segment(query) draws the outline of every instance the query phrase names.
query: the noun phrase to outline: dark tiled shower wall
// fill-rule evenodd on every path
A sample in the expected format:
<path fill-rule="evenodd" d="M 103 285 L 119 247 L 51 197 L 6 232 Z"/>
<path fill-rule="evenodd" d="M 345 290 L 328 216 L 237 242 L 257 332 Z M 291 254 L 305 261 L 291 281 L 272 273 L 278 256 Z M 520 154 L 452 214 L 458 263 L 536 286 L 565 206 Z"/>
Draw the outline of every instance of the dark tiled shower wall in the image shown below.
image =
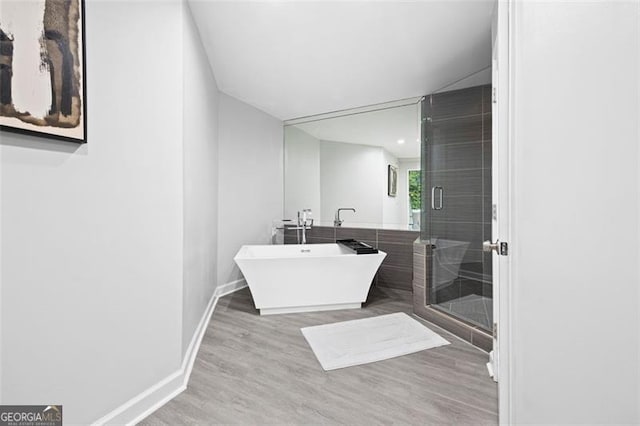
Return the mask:
<path fill-rule="evenodd" d="M 491 96 L 491 85 L 485 85 L 431 95 L 424 111 L 426 118 L 425 130 L 429 148 L 423 153 L 424 187 L 429 188 L 436 185 L 444 187 L 443 210 L 424 209 L 422 239 L 442 238 L 451 240 L 471 242 L 461 266 L 461 278 L 477 280 L 482 293 L 490 292 L 491 274 L 491 255 L 482 251 L 482 241 L 491 240 L 491 205 L 492 201 L 491 186 L 492 130 Z M 424 191 L 424 206 L 431 206 L 431 191 Z"/>
<path fill-rule="evenodd" d="M 324 227 L 316 226 L 306 232 L 307 244 L 332 243 L 341 239 L 354 239 L 378 248 L 387 254 L 374 279 L 374 284 L 383 287 L 391 287 L 411 291 L 413 275 L 413 244 L 419 236 L 419 231 L 413 231 L 373 229 L 338 227 Z M 296 231 L 287 229 L 284 235 L 284 244 L 297 244 Z"/>
<path fill-rule="evenodd" d="M 467 294 L 476 294 L 487 297 L 492 297 L 491 272 L 491 254 L 482 252 L 482 241 L 491 239 L 491 170 L 492 142 L 491 85 L 485 85 L 431 95 L 426 100 L 424 112 L 424 129 L 427 143 L 423 145 L 422 163 L 423 177 L 423 188 L 443 187 L 443 210 L 432 210 L 431 190 L 423 191 L 423 197 L 422 242 L 418 241 L 414 246 L 414 274 L 413 285 L 415 313 L 485 350 L 491 350 L 492 342 L 490 333 L 473 324 L 462 319 L 452 317 L 432 306 L 450 299 L 457 299 Z M 449 287 L 439 290 L 435 295 L 431 293 L 432 270 L 431 243 L 437 244 L 437 239 L 445 239 L 470 243 L 460 266 L 459 277 Z"/>
<path fill-rule="evenodd" d="M 428 290 L 430 282 L 431 249 L 431 245 L 420 241 L 416 241 L 413 246 L 413 271 L 414 273 L 412 282 L 413 292 L 413 310 L 415 314 L 439 326 L 474 345 L 488 352 L 492 350 L 493 343 L 491 334 L 477 326 L 460 320 L 441 312 L 431 306 L 430 295 Z"/>

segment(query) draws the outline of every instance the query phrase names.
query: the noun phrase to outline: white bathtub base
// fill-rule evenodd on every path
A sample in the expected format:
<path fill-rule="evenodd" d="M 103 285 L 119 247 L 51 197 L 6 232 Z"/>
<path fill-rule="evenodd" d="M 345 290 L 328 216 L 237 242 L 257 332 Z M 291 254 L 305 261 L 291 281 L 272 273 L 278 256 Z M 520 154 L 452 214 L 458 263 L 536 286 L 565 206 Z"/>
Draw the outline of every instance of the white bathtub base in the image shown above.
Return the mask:
<path fill-rule="evenodd" d="M 325 305 L 305 306 L 292 307 L 272 308 L 263 308 L 259 309 L 261 315 L 271 315 L 277 314 L 298 313 L 304 312 L 327 311 L 335 310 L 354 309 L 360 309 L 363 303 L 341 303 L 339 304 L 329 304 Z"/>

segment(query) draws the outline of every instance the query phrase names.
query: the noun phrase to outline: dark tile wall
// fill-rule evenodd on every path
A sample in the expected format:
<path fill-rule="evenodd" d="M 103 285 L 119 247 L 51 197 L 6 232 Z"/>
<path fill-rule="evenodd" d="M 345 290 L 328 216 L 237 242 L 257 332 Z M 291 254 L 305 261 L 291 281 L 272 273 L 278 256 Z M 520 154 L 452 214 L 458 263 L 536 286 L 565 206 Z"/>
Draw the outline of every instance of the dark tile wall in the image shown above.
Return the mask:
<path fill-rule="evenodd" d="M 311 229 L 306 231 L 306 237 L 307 243 L 311 244 L 326 243 L 334 243 L 336 239 L 335 236 L 335 229 L 332 227 L 312 227 Z M 298 237 L 295 230 L 285 229 L 284 236 L 284 244 L 298 244 Z"/>
<path fill-rule="evenodd" d="M 492 144 L 491 85 L 486 85 L 432 95 L 426 98 L 423 110 L 423 130 L 426 142 L 422 148 L 423 192 L 423 213 L 421 235 L 422 240 L 429 243 L 417 242 L 414 246 L 413 262 L 414 266 L 413 290 L 414 294 L 414 313 L 450 331 L 475 345 L 487 350 L 491 349 L 492 341 L 490 333 L 463 319 L 453 317 L 437 309 L 436 304 L 474 294 L 492 297 L 491 270 L 491 254 L 482 253 L 482 241 L 491 239 L 491 153 Z M 462 261 L 459 277 L 435 292 L 431 290 L 432 243 L 437 244 L 437 238 L 469 242 L 469 246 Z M 433 210 L 430 188 L 440 185 L 443 189 L 443 210 Z"/>
<path fill-rule="evenodd" d="M 431 245 L 419 240 L 413 244 L 413 267 L 414 271 L 412 283 L 413 291 L 413 310 L 415 314 L 443 328 L 470 343 L 488 352 L 492 350 L 493 343 L 491 334 L 477 326 L 458 319 L 451 316 L 432 307 L 430 302 L 429 285 L 429 273 L 431 250 Z M 469 291 L 461 282 L 458 286 L 458 291 Z"/>
<path fill-rule="evenodd" d="M 354 239 L 378 248 L 387 254 L 374 279 L 374 285 L 401 289 L 411 291 L 413 275 L 413 244 L 420 235 L 417 231 L 371 229 L 340 227 L 313 227 L 306 232 L 307 244 L 332 243 L 340 239 Z M 298 244 L 296 230 L 285 229 L 284 244 Z"/>
<path fill-rule="evenodd" d="M 486 85 L 430 95 L 425 105 L 424 116 L 426 142 L 423 147 L 422 169 L 424 182 L 423 205 L 428 207 L 424 213 L 421 239 L 426 240 L 437 238 L 471 242 L 465 255 L 461 272 L 462 277 L 477 279 L 485 283 L 491 283 L 491 256 L 482 252 L 482 241 L 491 239 L 491 153 L 492 140 L 491 86 Z M 434 185 L 443 187 L 443 210 L 431 210 L 431 189 Z M 481 288 L 478 294 L 484 294 Z"/>

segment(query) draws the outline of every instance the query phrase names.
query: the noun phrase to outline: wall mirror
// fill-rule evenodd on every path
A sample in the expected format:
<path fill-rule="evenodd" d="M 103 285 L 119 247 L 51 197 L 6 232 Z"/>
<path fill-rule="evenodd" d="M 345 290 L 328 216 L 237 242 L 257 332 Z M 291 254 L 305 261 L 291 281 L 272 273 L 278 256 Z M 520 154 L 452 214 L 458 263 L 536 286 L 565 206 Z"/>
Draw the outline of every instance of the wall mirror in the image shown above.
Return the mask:
<path fill-rule="evenodd" d="M 293 120 L 285 121 L 284 136 L 284 210 L 286 219 L 295 219 L 297 212 L 307 208 L 312 210 L 315 225 L 333 226 L 336 212 L 340 208 L 352 208 L 356 211 L 341 211 L 342 226 L 387 229 L 420 230 L 420 207 L 421 98 L 411 98 L 404 100 Z"/>

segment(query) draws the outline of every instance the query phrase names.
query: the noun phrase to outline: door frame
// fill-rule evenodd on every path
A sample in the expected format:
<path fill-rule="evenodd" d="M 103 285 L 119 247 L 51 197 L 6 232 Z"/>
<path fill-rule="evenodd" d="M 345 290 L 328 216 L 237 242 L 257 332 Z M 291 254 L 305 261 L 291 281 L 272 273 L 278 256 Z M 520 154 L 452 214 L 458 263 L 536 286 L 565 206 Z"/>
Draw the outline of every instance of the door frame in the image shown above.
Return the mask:
<path fill-rule="evenodd" d="M 512 203 L 514 186 L 513 181 L 513 131 L 514 99 L 513 84 L 514 70 L 512 60 L 514 56 L 513 30 L 515 5 L 513 0 L 501 0 L 496 2 L 492 26 L 492 62 L 495 58 L 493 73 L 498 72 L 496 82 L 493 107 L 497 125 L 492 128 L 492 142 L 495 160 L 492 165 L 493 197 L 492 204 L 496 204 L 497 228 L 492 235 L 494 239 L 509 243 L 509 252 L 507 256 L 494 254 L 494 277 L 498 275 L 494 305 L 497 328 L 494 355 L 497 359 L 499 424 L 514 424 L 513 402 L 514 388 L 513 384 L 512 335 L 512 300 L 513 296 L 510 290 L 512 279 L 513 226 Z"/>

